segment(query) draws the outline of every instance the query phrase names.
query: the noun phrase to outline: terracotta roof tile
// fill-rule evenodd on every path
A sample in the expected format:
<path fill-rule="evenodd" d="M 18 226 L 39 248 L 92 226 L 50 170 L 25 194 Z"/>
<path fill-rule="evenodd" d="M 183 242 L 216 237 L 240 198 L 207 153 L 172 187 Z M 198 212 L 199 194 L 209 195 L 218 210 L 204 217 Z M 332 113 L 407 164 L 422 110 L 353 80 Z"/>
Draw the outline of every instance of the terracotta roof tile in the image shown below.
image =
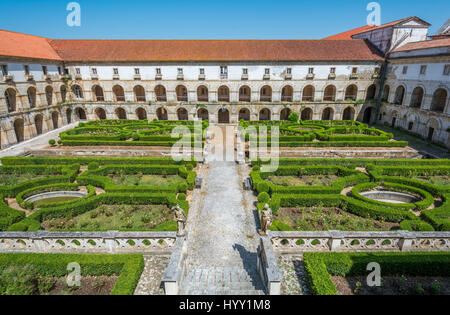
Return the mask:
<path fill-rule="evenodd" d="M 290 61 L 313 60 L 381 60 L 382 58 L 375 47 L 363 40 L 226 40 L 51 40 L 51 45 L 65 61 L 94 61 L 98 62 L 107 61 L 123 62 L 130 61 Z"/>
<path fill-rule="evenodd" d="M 361 27 L 348 31 L 341 33 L 328 37 L 324 38 L 324 40 L 343 40 L 352 39 L 352 36 L 359 33 L 363 31 L 366 31 L 376 27 L 375 25 L 367 25 L 362 27 Z"/>
<path fill-rule="evenodd" d="M 360 31 L 359 33 L 356 33 L 353 35 L 360 34 L 370 31 L 381 29 L 399 24 L 410 20 L 419 20 L 423 22 L 425 24 L 429 26 L 431 26 L 430 24 L 426 22 L 415 16 L 411 16 L 411 17 L 404 18 L 402 19 L 387 23 L 365 30 Z"/>
<path fill-rule="evenodd" d="M 18 33 L 4 30 L 0 30 L 0 56 L 11 56 L 16 57 L 31 58 L 53 60 L 61 60 L 61 58 L 54 50 L 49 44 L 48 39 L 41 37 Z"/>
<path fill-rule="evenodd" d="M 416 42 L 412 42 L 398 48 L 392 51 L 391 53 L 400 52 L 410 51 L 415 50 L 427 49 L 443 47 L 450 47 L 450 38 L 442 38 L 444 39 L 429 40 Z"/>

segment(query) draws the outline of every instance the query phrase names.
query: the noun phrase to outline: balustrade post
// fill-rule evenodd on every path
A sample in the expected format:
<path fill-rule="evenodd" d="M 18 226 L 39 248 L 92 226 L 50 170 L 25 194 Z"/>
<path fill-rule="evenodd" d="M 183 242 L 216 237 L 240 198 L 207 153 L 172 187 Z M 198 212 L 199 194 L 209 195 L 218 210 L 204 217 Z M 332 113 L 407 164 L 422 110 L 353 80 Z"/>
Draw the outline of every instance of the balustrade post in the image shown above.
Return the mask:
<path fill-rule="evenodd" d="M 108 237 L 105 238 L 105 243 L 107 247 L 108 252 L 112 254 L 113 253 L 116 251 L 117 247 L 116 237 L 116 233 L 118 233 L 118 231 L 108 231 Z"/>
<path fill-rule="evenodd" d="M 330 235 L 329 244 L 330 250 L 333 252 L 337 251 L 340 249 L 343 236 L 342 232 L 338 231 L 329 231 Z"/>
<path fill-rule="evenodd" d="M 400 235 L 401 234 L 399 243 L 400 251 L 404 252 L 408 252 L 411 251 L 412 246 L 412 242 L 415 237 L 411 234 L 414 234 L 407 231 L 399 231 Z"/>

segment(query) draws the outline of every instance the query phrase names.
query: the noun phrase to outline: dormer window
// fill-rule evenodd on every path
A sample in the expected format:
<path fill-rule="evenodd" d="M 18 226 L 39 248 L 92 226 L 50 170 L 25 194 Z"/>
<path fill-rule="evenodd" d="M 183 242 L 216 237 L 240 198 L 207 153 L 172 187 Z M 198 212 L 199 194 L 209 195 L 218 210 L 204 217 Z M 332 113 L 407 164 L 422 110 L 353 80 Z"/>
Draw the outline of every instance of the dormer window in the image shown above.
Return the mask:
<path fill-rule="evenodd" d="M 75 70 L 77 75 L 81 74 L 81 69 L 80 68 L 76 68 Z"/>
<path fill-rule="evenodd" d="M 243 74 L 246 75 L 248 75 L 248 68 L 243 68 L 242 71 L 243 69 Z"/>
<path fill-rule="evenodd" d="M 114 75 L 118 75 L 119 73 L 118 68 L 113 68 L 113 73 Z"/>
<path fill-rule="evenodd" d="M 161 75 L 161 68 L 156 68 L 156 73 L 157 75 Z"/>
<path fill-rule="evenodd" d="M 287 68 L 286 70 L 286 74 L 292 74 L 292 68 Z"/>
<path fill-rule="evenodd" d="M 352 74 L 357 74 L 358 72 L 358 68 L 357 67 L 353 67 L 352 70 Z"/>
<path fill-rule="evenodd" d="M 183 75 L 183 69 L 182 68 L 178 68 L 178 75 Z"/>
<path fill-rule="evenodd" d="M 205 69 L 204 68 L 200 68 L 199 71 L 200 71 L 200 75 L 204 75 L 205 73 Z"/>
<path fill-rule="evenodd" d="M 1 65 L 1 67 L 2 75 L 7 76 L 8 74 L 8 66 L 6 65 Z"/>
<path fill-rule="evenodd" d="M 47 75 L 48 73 L 48 71 L 47 66 L 42 66 L 42 70 L 44 75 Z"/>
<path fill-rule="evenodd" d="M 336 69 L 337 68 L 333 67 L 331 68 L 330 69 L 330 74 L 335 74 L 336 73 Z"/>
<path fill-rule="evenodd" d="M 59 65 L 58 67 L 58 74 L 61 75 L 62 75 L 62 69 Z"/>
<path fill-rule="evenodd" d="M 92 68 L 91 71 L 93 75 L 97 75 L 97 68 Z"/>
<path fill-rule="evenodd" d="M 309 68 L 308 70 L 308 74 L 314 74 L 314 68 Z"/>
<path fill-rule="evenodd" d="M 408 66 L 403 66 L 402 73 L 404 75 L 406 75 L 408 71 Z"/>
<path fill-rule="evenodd" d="M 268 75 L 270 75 L 270 69 L 268 68 L 265 69 L 265 74 Z"/>
<path fill-rule="evenodd" d="M 135 68 L 134 71 L 135 71 L 135 75 L 139 75 L 140 73 L 140 69 L 139 68 Z"/>
<path fill-rule="evenodd" d="M 426 65 L 422 65 L 420 68 L 420 75 L 425 75 L 426 73 L 427 67 Z"/>
<path fill-rule="evenodd" d="M 30 74 L 30 70 L 29 65 L 25 65 L 23 66 L 24 68 L 25 75 L 29 75 Z"/>

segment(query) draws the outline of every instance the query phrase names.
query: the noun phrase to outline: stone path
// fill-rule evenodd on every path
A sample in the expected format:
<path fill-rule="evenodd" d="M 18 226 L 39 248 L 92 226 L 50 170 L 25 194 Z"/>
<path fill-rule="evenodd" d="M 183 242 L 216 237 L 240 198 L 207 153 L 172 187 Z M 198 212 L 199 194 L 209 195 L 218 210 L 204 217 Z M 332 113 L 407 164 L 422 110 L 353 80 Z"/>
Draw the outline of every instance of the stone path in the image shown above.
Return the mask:
<path fill-rule="evenodd" d="M 305 295 L 309 294 L 302 255 L 282 255 L 278 257 L 278 264 L 281 271 L 283 275 L 283 279 L 281 283 L 281 295 Z"/>
<path fill-rule="evenodd" d="M 256 198 L 249 192 L 243 192 L 242 183 L 249 171 L 248 167 L 238 165 L 233 162 L 211 161 L 205 167 L 209 168 L 203 184 L 205 188 L 200 208 L 191 212 L 189 220 L 190 229 L 187 241 L 188 251 L 186 262 L 187 272 L 186 277 L 181 285 L 181 294 L 199 295 L 228 294 L 242 295 L 263 294 L 263 287 L 256 270 L 258 238 L 255 216 L 256 208 L 252 205 Z"/>
<path fill-rule="evenodd" d="M 170 260 L 170 256 L 146 255 L 144 257 L 145 265 L 144 270 L 139 281 L 135 291 L 134 295 L 164 295 L 164 291 L 161 285 L 162 275 Z"/>

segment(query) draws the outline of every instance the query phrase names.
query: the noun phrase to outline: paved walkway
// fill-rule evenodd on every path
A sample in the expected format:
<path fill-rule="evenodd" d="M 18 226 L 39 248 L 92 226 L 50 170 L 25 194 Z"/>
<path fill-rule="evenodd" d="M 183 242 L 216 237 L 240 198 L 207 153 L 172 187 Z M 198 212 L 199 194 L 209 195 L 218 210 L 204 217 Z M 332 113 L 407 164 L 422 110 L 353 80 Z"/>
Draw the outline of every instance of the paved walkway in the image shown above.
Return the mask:
<path fill-rule="evenodd" d="M 203 202 L 199 205 L 199 209 L 193 209 L 190 215 L 189 222 L 191 229 L 188 237 L 187 276 L 182 285 L 181 294 L 235 294 L 239 295 L 252 294 L 263 294 L 263 288 L 256 270 L 257 256 L 257 248 L 259 241 L 256 224 L 256 210 L 253 204 L 255 198 L 251 192 L 243 192 L 242 183 L 250 170 L 244 165 L 238 165 L 234 162 L 212 161 L 203 166 L 209 168 L 203 184 L 205 188 L 203 195 Z"/>
<path fill-rule="evenodd" d="M 0 158 L 8 156 L 17 156 L 21 155 L 30 150 L 40 149 L 48 145 L 49 140 L 53 139 L 57 140 L 59 138 L 59 134 L 67 130 L 75 128 L 79 122 L 75 122 L 65 126 L 48 132 L 42 135 L 33 138 L 10 147 L 6 149 L 0 151 Z"/>

